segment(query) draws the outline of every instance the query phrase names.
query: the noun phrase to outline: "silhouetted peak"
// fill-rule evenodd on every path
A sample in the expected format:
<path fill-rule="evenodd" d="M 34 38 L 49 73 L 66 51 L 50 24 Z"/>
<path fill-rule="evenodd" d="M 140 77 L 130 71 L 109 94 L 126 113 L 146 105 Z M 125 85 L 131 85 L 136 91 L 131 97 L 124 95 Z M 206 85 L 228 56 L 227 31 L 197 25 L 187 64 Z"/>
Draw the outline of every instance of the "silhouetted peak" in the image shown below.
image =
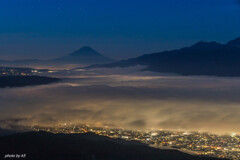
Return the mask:
<path fill-rule="evenodd" d="M 199 42 L 190 47 L 193 49 L 202 50 L 208 50 L 217 49 L 221 47 L 223 47 L 223 45 L 216 42 Z"/>
<path fill-rule="evenodd" d="M 221 47 L 222 45 L 216 42 L 201 42 L 203 41 L 199 42 L 195 44 L 192 46 L 191 47 L 191 48 L 198 49 L 212 49 Z"/>
<path fill-rule="evenodd" d="M 228 42 L 227 45 L 235 46 L 236 47 L 240 47 L 240 37 L 238 38 Z"/>
<path fill-rule="evenodd" d="M 97 56 L 102 55 L 90 47 L 86 46 L 85 46 L 76 51 L 70 54 L 72 56 Z"/>

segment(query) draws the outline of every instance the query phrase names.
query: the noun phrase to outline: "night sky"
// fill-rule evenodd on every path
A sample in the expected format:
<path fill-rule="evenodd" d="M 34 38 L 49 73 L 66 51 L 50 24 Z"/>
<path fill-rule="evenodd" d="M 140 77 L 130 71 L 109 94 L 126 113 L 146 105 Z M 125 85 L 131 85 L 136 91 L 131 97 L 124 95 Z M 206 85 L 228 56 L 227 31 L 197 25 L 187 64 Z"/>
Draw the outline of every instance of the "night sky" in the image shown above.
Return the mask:
<path fill-rule="evenodd" d="M 222 43 L 240 36 L 240 3 L 236 0 L 137 0 L 74 0 L 0 0 L 0 59 L 42 58 L 46 59 L 65 55 L 83 46 L 90 46 L 107 56 L 117 59 L 134 57 L 142 54 L 183 47 L 201 40 L 208 41 L 217 41 Z"/>

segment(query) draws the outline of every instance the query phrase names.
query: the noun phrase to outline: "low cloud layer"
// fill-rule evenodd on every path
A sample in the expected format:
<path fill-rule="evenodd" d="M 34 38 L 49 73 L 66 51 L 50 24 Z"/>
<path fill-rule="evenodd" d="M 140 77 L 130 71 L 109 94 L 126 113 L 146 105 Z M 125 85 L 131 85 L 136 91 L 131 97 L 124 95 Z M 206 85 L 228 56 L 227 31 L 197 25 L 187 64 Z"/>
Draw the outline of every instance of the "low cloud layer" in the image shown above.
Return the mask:
<path fill-rule="evenodd" d="M 13 128 L 19 125 L 31 125 L 35 124 L 42 125 L 53 125 L 65 123 L 86 123 L 94 125 L 103 126 L 121 127 L 135 129 L 148 129 L 153 128 L 178 130 L 176 129 L 203 131 L 208 131 L 216 133 L 228 133 L 235 132 L 240 133 L 239 122 L 240 124 L 240 84 L 240 80 L 236 78 L 198 77 L 191 77 L 163 75 L 157 75 L 154 73 L 127 73 L 123 74 L 118 72 L 107 74 L 96 72 L 90 75 L 80 72 L 79 74 L 75 73 L 70 79 L 66 79 L 60 84 L 20 88 L 6 88 L 0 90 L 0 127 L 5 128 Z"/>

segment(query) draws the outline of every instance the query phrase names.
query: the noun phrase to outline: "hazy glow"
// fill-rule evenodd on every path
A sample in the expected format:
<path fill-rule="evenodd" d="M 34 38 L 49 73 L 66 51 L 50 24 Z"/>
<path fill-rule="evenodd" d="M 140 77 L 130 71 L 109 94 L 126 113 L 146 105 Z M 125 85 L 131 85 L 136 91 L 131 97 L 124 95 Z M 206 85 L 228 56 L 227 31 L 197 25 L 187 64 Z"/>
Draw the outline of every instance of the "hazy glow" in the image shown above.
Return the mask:
<path fill-rule="evenodd" d="M 159 129 L 178 129 L 202 131 L 209 131 L 217 133 L 240 133 L 239 122 L 240 124 L 240 106 L 239 108 L 240 101 L 239 97 L 240 93 L 240 78 L 197 77 L 170 75 L 164 75 L 148 72 L 139 72 L 137 68 L 89 70 L 79 70 L 67 74 L 63 73 L 50 73 L 60 77 L 63 75 L 71 77 L 70 79 L 64 79 L 62 83 L 35 87 L 15 88 L 0 89 L 0 115 L 1 119 L 0 124 L 3 127 L 12 127 L 17 124 L 31 124 L 52 125 L 62 123 L 86 123 L 119 127 L 142 129 L 158 128 Z"/>

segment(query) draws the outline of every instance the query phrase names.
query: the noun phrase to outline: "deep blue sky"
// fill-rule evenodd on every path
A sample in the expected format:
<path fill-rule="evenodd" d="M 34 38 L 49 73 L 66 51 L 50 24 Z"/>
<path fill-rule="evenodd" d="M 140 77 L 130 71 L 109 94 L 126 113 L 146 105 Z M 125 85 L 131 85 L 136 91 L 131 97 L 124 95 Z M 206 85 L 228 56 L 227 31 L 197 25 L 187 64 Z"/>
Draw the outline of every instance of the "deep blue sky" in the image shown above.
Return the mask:
<path fill-rule="evenodd" d="M 64 55 L 83 46 L 87 45 L 112 58 L 123 58 L 132 57 L 143 54 L 186 46 L 201 40 L 208 41 L 217 41 L 223 43 L 229 40 L 240 36 L 240 4 L 235 0 L 0 0 L 0 58 L 10 59 L 29 58 L 50 58 Z"/>

